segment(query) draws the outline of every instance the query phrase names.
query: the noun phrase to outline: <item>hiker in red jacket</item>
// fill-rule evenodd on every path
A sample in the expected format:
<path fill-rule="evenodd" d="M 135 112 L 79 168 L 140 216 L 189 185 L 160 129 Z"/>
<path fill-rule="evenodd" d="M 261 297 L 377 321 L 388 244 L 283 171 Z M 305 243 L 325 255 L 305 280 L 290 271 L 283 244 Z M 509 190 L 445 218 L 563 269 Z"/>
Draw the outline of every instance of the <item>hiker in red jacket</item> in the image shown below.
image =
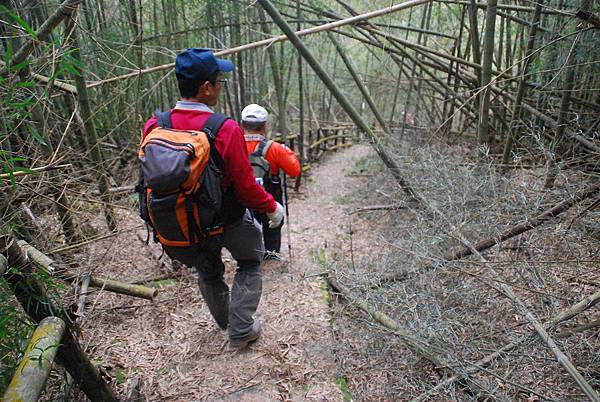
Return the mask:
<path fill-rule="evenodd" d="M 294 152 L 285 145 L 265 138 L 268 115 L 267 110 L 258 104 L 250 104 L 243 109 L 241 115 L 247 152 L 254 171 L 255 178 L 279 203 L 283 203 L 282 173 L 292 177 L 298 177 L 300 173 L 300 161 Z M 281 244 L 281 229 L 284 221 L 274 227 L 265 214 L 257 210 L 256 215 L 258 221 L 262 223 L 263 236 L 266 252 L 264 259 L 281 260 L 280 250 Z"/>
<path fill-rule="evenodd" d="M 224 231 L 221 236 L 207 237 L 198 245 L 187 247 L 164 246 L 166 253 L 172 258 L 198 270 L 198 280 L 200 291 L 212 315 L 221 329 L 228 328 L 230 343 L 235 347 L 245 347 L 260 336 L 261 322 L 253 317 L 259 303 L 262 291 L 262 280 L 260 267 L 264 254 L 261 227 L 247 208 L 264 213 L 274 226 L 280 225 L 284 216 L 284 208 L 256 182 L 247 156 L 245 143 L 242 131 L 235 121 L 228 119 L 216 134 L 215 147 L 224 162 L 222 178 Z M 224 80 L 222 74 L 233 71 L 233 62 L 216 58 L 209 49 L 191 49 L 184 50 L 176 57 L 175 70 L 182 99 L 177 102 L 170 115 L 172 128 L 182 130 L 200 130 L 212 112 L 211 107 L 216 105 Z M 224 265 L 221 258 L 221 247 L 227 248 L 238 264 L 230 296 L 229 288 L 224 280 Z M 143 138 L 157 127 L 157 116 L 147 120 L 143 130 Z"/>

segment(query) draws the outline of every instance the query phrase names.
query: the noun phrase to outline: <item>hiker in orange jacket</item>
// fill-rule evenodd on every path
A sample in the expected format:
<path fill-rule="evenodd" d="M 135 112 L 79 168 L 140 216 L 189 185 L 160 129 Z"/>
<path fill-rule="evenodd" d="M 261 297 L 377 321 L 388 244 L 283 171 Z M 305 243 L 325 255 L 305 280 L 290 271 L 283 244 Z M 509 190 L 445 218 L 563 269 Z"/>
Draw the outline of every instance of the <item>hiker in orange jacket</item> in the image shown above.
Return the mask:
<path fill-rule="evenodd" d="M 283 203 L 282 173 L 292 177 L 298 177 L 300 173 L 300 161 L 294 152 L 285 145 L 265 138 L 268 115 L 266 109 L 256 104 L 250 104 L 243 109 L 241 124 L 246 142 L 246 146 L 250 162 L 254 170 L 254 175 L 258 183 L 262 185 L 268 193 L 272 194 L 276 202 Z M 256 219 L 263 224 L 263 236 L 265 247 L 265 259 L 280 260 L 281 234 L 281 228 L 284 224 L 273 225 L 264 213 L 255 211 Z"/>

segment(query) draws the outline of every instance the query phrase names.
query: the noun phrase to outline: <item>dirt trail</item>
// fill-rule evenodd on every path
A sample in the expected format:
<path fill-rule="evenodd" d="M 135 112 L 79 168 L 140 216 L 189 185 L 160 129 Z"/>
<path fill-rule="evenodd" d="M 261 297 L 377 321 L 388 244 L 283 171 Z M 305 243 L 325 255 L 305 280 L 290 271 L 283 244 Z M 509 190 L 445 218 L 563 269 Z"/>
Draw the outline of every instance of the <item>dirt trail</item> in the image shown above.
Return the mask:
<path fill-rule="evenodd" d="M 281 400 L 343 400 L 342 394 L 336 382 L 332 335 L 328 319 L 328 308 L 321 278 L 316 273 L 323 269 L 315 262 L 314 253 L 319 248 L 335 246 L 347 230 L 348 215 L 340 201 L 360 186 L 363 178 L 346 175 L 358 160 L 372 153 L 367 146 L 358 145 L 332 155 L 313 171 L 310 181 L 303 183 L 302 191 L 291 200 L 291 226 L 294 257 L 291 271 L 284 265 L 267 264 L 264 268 L 264 290 L 257 316 L 263 320 L 263 335 L 250 349 L 240 352 L 230 349 L 225 332 L 218 330 L 198 293 L 195 274 L 184 268 L 178 271 L 176 280 L 161 280 L 161 293 L 154 304 L 106 292 L 96 293 L 89 297 L 88 309 L 82 324 L 85 339 L 93 356 L 98 357 L 104 370 L 114 379 L 118 388 L 123 392 L 136 376 L 143 380 L 142 393 L 150 401 L 239 400 L 250 401 Z M 105 265 L 93 267 L 95 274 L 135 281 L 145 278 L 156 278 L 169 271 L 150 255 L 148 248 L 138 239 L 145 237 L 144 233 L 125 232 L 114 239 L 102 242 L 87 251 L 95 254 L 91 261 L 103 261 Z M 121 227 L 134 226 L 139 221 L 134 212 L 125 210 L 120 213 Z M 227 259 L 227 279 L 230 283 L 234 267 Z M 284 230 L 282 250 L 287 260 L 287 238 Z"/>

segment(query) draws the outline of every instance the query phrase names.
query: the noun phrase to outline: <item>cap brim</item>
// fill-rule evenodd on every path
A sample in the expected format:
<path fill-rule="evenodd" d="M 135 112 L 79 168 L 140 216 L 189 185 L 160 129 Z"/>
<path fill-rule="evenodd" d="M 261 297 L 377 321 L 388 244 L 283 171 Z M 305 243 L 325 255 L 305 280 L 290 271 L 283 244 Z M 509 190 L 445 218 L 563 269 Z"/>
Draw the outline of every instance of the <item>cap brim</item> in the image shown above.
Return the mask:
<path fill-rule="evenodd" d="M 228 60 L 221 59 L 217 59 L 217 62 L 219 71 L 224 72 L 230 72 L 234 70 L 234 63 Z"/>

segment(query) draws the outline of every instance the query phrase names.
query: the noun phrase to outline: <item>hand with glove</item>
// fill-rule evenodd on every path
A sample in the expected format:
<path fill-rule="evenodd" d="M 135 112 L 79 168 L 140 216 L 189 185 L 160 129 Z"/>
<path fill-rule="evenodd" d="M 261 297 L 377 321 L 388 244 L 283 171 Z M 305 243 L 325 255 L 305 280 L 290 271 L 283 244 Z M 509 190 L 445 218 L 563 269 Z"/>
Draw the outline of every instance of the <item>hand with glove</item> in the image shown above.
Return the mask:
<path fill-rule="evenodd" d="M 275 211 L 266 214 L 269 220 L 269 228 L 273 229 L 278 227 L 281 223 L 283 220 L 285 214 L 285 210 L 283 206 L 278 202 L 276 202 L 276 207 Z"/>

